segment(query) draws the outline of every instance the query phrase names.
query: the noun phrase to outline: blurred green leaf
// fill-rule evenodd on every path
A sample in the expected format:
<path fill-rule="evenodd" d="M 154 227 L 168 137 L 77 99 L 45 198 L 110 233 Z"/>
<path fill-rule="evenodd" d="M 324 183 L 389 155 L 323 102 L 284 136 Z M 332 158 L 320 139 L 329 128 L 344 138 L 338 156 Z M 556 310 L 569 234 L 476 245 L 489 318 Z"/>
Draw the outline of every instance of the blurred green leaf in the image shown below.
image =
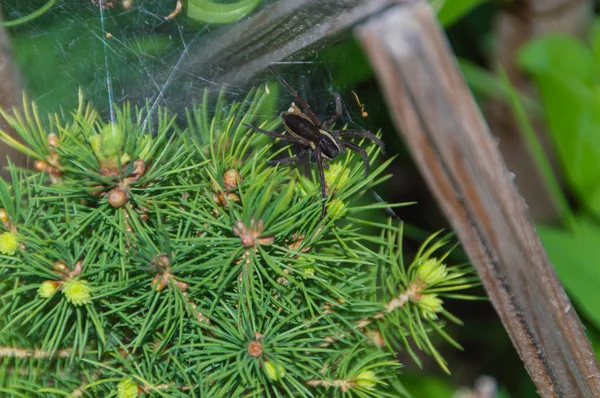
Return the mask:
<path fill-rule="evenodd" d="M 458 58 L 458 62 L 459 66 L 471 90 L 477 95 L 482 95 L 483 97 L 496 99 L 508 103 L 511 99 L 511 93 L 513 89 L 502 79 L 492 72 L 467 60 Z M 536 115 L 543 115 L 544 109 L 538 103 L 528 96 L 522 93 L 518 92 L 516 94 L 528 113 L 532 112 Z"/>
<path fill-rule="evenodd" d="M 207 0 L 189 0 L 187 3 L 187 14 L 192 20 L 218 24 L 225 24 L 233 22 L 245 16 L 257 7 L 261 0 L 242 0 L 231 3 L 220 3 Z"/>
<path fill-rule="evenodd" d="M 519 61 L 522 67 L 535 78 L 546 109 L 547 117 L 555 146 L 569 183 L 582 203 L 595 214 L 600 215 L 600 191 L 598 190 L 600 177 L 600 122 L 600 95 L 594 57 L 591 50 L 581 42 L 571 37 L 563 35 L 550 35 L 529 43 L 523 47 L 519 55 Z"/>
<path fill-rule="evenodd" d="M 595 20 L 590 31 L 590 44 L 592 48 L 594 55 L 596 74 L 600 76 L 600 19 L 595 19 Z"/>
<path fill-rule="evenodd" d="M 415 398 L 424 397 L 449 398 L 453 396 L 454 392 L 456 391 L 456 387 L 450 383 L 448 378 L 431 376 L 427 376 L 416 374 L 402 374 L 400 378 L 407 391 Z"/>
<path fill-rule="evenodd" d="M 27 23 L 41 16 L 54 6 L 58 0 L 49 0 L 46 4 L 35 11 L 22 17 L 18 18 L 14 20 L 4 21 L 0 21 L 0 27 L 12 27 Z"/>
<path fill-rule="evenodd" d="M 561 77 L 566 80 L 575 82 L 594 83 L 596 74 L 594 67 L 594 59 L 589 47 L 582 42 L 575 38 L 564 34 L 551 34 L 528 43 L 521 50 L 519 54 L 519 62 L 527 71 L 537 76 L 539 74 L 548 74 Z"/>
<path fill-rule="evenodd" d="M 512 85 L 504 70 L 500 70 L 500 74 L 505 85 L 508 90 L 508 104 L 516 121 L 520 131 L 528 147 L 528 150 L 539 172 L 539 175 L 549 193 L 552 202 L 557 211 L 559 217 L 564 226 L 573 226 L 575 217 L 572 210 L 564 194 L 560 183 L 557 179 L 553 170 L 550 162 L 545 155 L 544 150 L 531 123 L 523 105 L 519 97 L 518 91 Z"/>
<path fill-rule="evenodd" d="M 439 398 L 451 398 L 457 396 L 458 387 L 442 377 L 426 376 L 414 373 L 408 373 L 400 376 L 402 383 L 414 398 L 432 397 Z M 530 392 L 522 388 L 532 384 L 529 380 L 528 376 L 524 374 L 525 379 L 523 385 L 519 389 L 519 395 L 514 395 L 520 398 L 533 398 L 538 396 L 534 388 Z M 497 398 L 512 398 L 511 394 L 503 387 L 499 386 L 497 394 Z"/>
<path fill-rule="evenodd" d="M 445 0 L 441 5 L 438 10 L 437 14 L 439 22 L 445 27 L 449 27 L 460 19 L 477 6 L 487 1 L 488 0 Z"/>
<path fill-rule="evenodd" d="M 600 334 L 598 330 L 594 328 L 587 328 L 586 326 L 586 333 L 592 345 L 592 347 L 597 357 L 600 357 Z"/>
<path fill-rule="evenodd" d="M 537 229 L 543 244 L 562 282 L 575 302 L 588 319 L 593 322 L 596 328 L 600 328 L 600 308 L 597 304 L 600 299 L 600 256 L 600 228 L 586 220 L 580 220 L 577 231 L 570 231 L 554 227 L 538 226 Z"/>
<path fill-rule="evenodd" d="M 371 78 L 373 73 L 369 63 L 364 53 L 356 40 L 347 40 L 335 46 L 332 46 L 321 52 L 320 56 L 323 61 L 330 66 L 331 70 L 332 79 L 338 87 L 354 86 Z"/>

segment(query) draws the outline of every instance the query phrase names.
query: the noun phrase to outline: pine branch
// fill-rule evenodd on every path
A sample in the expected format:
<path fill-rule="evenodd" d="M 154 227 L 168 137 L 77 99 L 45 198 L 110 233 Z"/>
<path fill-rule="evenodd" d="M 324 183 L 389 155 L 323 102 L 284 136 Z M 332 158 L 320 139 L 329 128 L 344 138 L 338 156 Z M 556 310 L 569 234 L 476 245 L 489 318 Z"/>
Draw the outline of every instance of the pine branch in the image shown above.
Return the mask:
<path fill-rule="evenodd" d="M 398 384 L 396 351 L 404 349 L 416 358 L 413 347 L 434 356 L 445 370 L 446 366 L 429 336 L 435 333 L 459 347 L 443 330 L 444 321 L 460 322 L 444 309 L 444 300 L 472 298 L 463 292 L 476 284 L 469 267 L 447 265 L 449 236 L 432 235 L 405 268 L 401 227 L 361 219 L 362 211 L 381 208 L 381 204 L 370 202 L 368 191 L 386 180 L 385 170 L 391 159 L 378 164 L 379 148 L 361 141 L 374 167 L 366 178 L 363 159 L 350 151 L 337 156 L 326 171 L 327 215 L 322 217 L 319 178 L 315 170 L 305 175 L 293 166 L 267 166 L 267 160 L 294 149 L 252 132 L 245 123 L 271 130 L 279 128 L 279 119 L 261 116 L 277 113 L 264 91 L 252 90 L 243 101 L 228 102 L 223 92 L 213 105 L 206 94 L 203 103 L 186 111 L 186 123 L 178 125 L 165 109 L 151 115 L 149 107 L 121 106 L 113 123 L 106 123 L 84 100 L 69 118 L 53 115 L 44 124 L 33 103 L 7 120 L 21 140 L 4 140 L 38 160 L 34 171 L 11 168 L 12 182 L 0 181 L 0 355 L 7 378 L 0 380 L 0 389 L 10 396 L 55 394 L 69 396 L 166 397 L 211 396 L 307 397 L 352 394 L 357 396 L 390 397 L 403 393 Z"/>
<path fill-rule="evenodd" d="M 63 349 L 56 352 L 52 352 L 43 350 L 35 349 L 35 350 L 12 347 L 0 347 L 0 357 L 28 358 L 41 359 L 64 358 L 68 358 L 72 356 L 72 349 Z"/>

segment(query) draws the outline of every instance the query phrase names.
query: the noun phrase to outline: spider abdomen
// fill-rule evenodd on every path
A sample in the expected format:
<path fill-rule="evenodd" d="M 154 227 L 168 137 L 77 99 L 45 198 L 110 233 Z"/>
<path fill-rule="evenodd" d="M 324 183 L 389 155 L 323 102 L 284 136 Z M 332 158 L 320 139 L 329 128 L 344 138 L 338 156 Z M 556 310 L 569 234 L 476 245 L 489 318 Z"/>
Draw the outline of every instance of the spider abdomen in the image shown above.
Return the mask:
<path fill-rule="evenodd" d="M 321 129 L 320 132 L 321 138 L 319 144 L 321 151 L 325 157 L 329 159 L 333 159 L 337 156 L 341 149 L 336 140 L 330 132 Z"/>
<path fill-rule="evenodd" d="M 308 117 L 300 113 L 293 113 L 283 112 L 281 116 L 284 125 L 286 129 L 290 134 L 304 138 L 310 141 L 316 145 L 320 142 L 321 136 L 319 129 Z"/>
<path fill-rule="evenodd" d="M 285 128 L 291 135 L 303 138 L 310 141 L 310 149 L 313 150 L 317 147 L 319 147 L 326 158 L 331 159 L 335 158 L 339 152 L 340 148 L 335 139 L 328 131 L 321 129 L 307 116 L 301 113 L 295 112 L 283 112 L 281 115 Z"/>

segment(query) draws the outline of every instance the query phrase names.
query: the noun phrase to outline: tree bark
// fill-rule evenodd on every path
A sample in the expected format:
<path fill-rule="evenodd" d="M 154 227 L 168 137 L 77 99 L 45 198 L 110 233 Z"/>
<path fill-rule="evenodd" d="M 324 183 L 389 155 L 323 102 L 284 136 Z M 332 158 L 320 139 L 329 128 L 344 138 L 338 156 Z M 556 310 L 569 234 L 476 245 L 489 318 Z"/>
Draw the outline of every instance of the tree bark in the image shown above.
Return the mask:
<path fill-rule="evenodd" d="M 522 198 L 517 191 L 512 178 L 458 68 L 456 61 L 429 5 L 423 2 L 399 6 L 359 28 L 359 36 L 375 70 L 394 122 L 401 132 L 427 182 L 457 233 L 470 259 L 478 272 L 491 300 L 538 390 L 543 397 L 600 397 L 600 372 L 596 358 L 579 320 L 541 244 Z"/>

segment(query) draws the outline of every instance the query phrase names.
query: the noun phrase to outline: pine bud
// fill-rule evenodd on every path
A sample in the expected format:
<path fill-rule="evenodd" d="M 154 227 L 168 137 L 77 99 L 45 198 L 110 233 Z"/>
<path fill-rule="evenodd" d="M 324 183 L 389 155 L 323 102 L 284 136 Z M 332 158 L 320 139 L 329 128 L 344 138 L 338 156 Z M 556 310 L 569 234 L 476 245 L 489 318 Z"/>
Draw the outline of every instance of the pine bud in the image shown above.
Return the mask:
<path fill-rule="evenodd" d="M 231 202 L 238 202 L 240 201 L 240 197 L 237 194 L 233 193 L 228 193 L 227 196 L 227 200 Z"/>
<path fill-rule="evenodd" d="M 151 285 L 155 290 L 159 292 L 165 289 L 165 288 L 168 284 L 169 278 L 164 276 L 164 274 L 156 274 L 151 282 Z"/>
<path fill-rule="evenodd" d="M 428 285 L 432 285 L 441 282 L 447 276 L 447 272 L 445 264 L 440 261 L 436 258 L 430 258 L 418 266 L 417 273 L 420 280 Z"/>
<path fill-rule="evenodd" d="M 19 245 L 16 234 L 13 232 L 5 232 L 0 235 L 0 253 L 7 255 L 14 255 Z"/>
<path fill-rule="evenodd" d="M 364 371 L 358 374 L 356 378 L 356 385 L 359 387 L 367 389 L 371 389 L 375 386 L 378 381 L 378 379 L 373 371 L 367 370 L 369 371 Z"/>
<path fill-rule="evenodd" d="M 59 138 L 56 134 L 52 133 L 47 136 L 47 140 L 49 145 L 54 148 L 58 147 L 59 143 Z"/>
<path fill-rule="evenodd" d="M 275 364 L 269 361 L 265 361 L 263 364 L 263 369 L 265 373 L 269 379 L 274 380 L 280 381 L 281 380 L 285 377 L 286 372 L 284 367 L 283 366 L 279 364 Z"/>
<path fill-rule="evenodd" d="M 121 152 L 121 148 L 123 135 L 121 130 L 119 126 L 112 123 L 107 123 L 103 128 L 101 132 L 101 151 L 105 158 L 117 155 Z"/>
<path fill-rule="evenodd" d="M 152 147 L 153 139 L 151 135 L 147 134 L 146 134 L 143 139 L 140 145 L 141 149 L 137 155 L 137 157 L 143 160 L 147 160 L 147 156 L 149 155 L 151 147 Z"/>
<path fill-rule="evenodd" d="M 48 165 L 47 163 L 41 160 L 36 160 L 34 163 L 34 167 L 37 171 L 42 172 L 45 170 Z"/>
<path fill-rule="evenodd" d="M 132 173 L 132 177 L 136 178 L 136 179 L 144 175 L 144 174 L 146 170 L 146 163 L 143 159 L 137 158 L 133 163 L 134 169 Z"/>
<path fill-rule="evenodd" d="M 306 196 L 313 195 L 318 192 L 317 191 L 318 189 L 314 182 L 310 179 L 303 176 L 300 176 L 299 180 L 299 184 L 296 184 L 295 191 L 302 196 Z"/>
<path fill-rule="evenodd" d="M 328 213 L 331 217 L 332 218 L 340 218 L 344 216 L 347 212 L 347 208 L 345 203 L 342 200 L 338 199 L 334 199 L 327 205 Z"/>
<path fill-rule="evenodd" d="M 125 165 L 127 163 L 131 160 L 131 156 L 127 153 L 123 153 L 120 157 L 120 163 L 121 165 Z"/>
<path fill-rule="evenodd" d="M 314 267 L 310 266 L 303 269 L 304 277 L 305 279 L 314 277 L 316 273 L 316 271 Z"/>
<path fill-rule="evenodd" d="M 61 261 L 59 260 L 54 262 L 54 268 L 59 271 L 63 273 L 67 273 L 69 272 L 69 268 L 67 266 L 64 261 Z"/>
<path fill-rule="evenodd" d="M 248 351 L 249 355 L 256 358 L 257 357 L 261 356 L 263 351 L 262 349 L 262 345 L 259 341 L 255 340 L 248 343 Z"/>
<path fill-rule="evenodd" d="M 63 288 L 63 293 L 68 301 L 74 305 L 79 306 L 89 304 L 91 301 L 91 288 L 86 280 L 74 279 L 69 279 L 64 283 Z"/>
<path fill-rule="evenodd" d="M 102 151 L 101 135 L 98 134 L 94 135 L 90 138 L 90 143 L 92 150 L 98 158 L 104 158 Z"/>
<path fill-rule="evenodd" d="M 418 304 L 421 310 L 423 317 L 430 320 L 434 320 L 437 319 L 437 314 L 443 310 L 443 301 L 434 294 L 422 294 L 418 299 Z"/>
<path fill-rule="evenodd" d="M 9 220 L 8 214 L 7 214 L 6 210 L 2 208 L 1 210 L 0 208 L 0 221 L 4 222 L 2 223 L 7 223 Z"/>
<path fill-rule="evenodd" d="M 350 175 L 349 171 L 345 168 L 342 162 L 335 162 L 330 165 L 329 169 L 324 170 L 327 191 L 330 192 L 334 191 L 336 188 L 344 186 L 348 182 Z"/>
<path fill-rule="evenodd" d="M 39 288 L 38 291 L 39 296 L 43 298 L 48 298 L 52 296 L 57 290 L 58 289 L 58 285 L 55 281 L 47 280 L 42 283 Z"/>
<path fill-rule="evenodd" d="M 229 169 L 224 173 L 223 180 L 225 189 L 232 189 L 236 187 L 241 181 L 241 176 L 239 172 L 235 169 Z"/>
<path fill-rule="evenodd" d="M 164 254 L 158 254 L 152 259 L 151 264 L 153 265 L 159 270 L 161 271 L 165 271 L 169 269 L 171 261 L 169 257 L 170 256 L 168 256 Z"/>
<path fill-rule="evenodd" d="M 116 208 L 118 208 L 124 206 L 127 202 L 127 196 L 126 192 L 122 189 L 117 187 L 110 190 L 108 194 L 108 201 L 110 205 Z"/>
<path fill-rule="evenodd" d="M 133 380 L 129 378 L 125 378 L 120 381 L 117 387 L 117 398 L 135 398 L 139 396 L 139 388 L 138 384 L 133 381 Z"/>
<path fill-rule="evenodd" d="M 123 133 L 117 124 L 109 123 L 102 127 L 102 129 L 99 134 L 93 135 L 90 139 L 91 148 L 98 158 L 102 167 L 105 168 L 115 168 L 119 166 L 118 159 L 122 165 L 130 160 L 130 156 L 127 154 L 121 154 L 123 150 Z"/>

